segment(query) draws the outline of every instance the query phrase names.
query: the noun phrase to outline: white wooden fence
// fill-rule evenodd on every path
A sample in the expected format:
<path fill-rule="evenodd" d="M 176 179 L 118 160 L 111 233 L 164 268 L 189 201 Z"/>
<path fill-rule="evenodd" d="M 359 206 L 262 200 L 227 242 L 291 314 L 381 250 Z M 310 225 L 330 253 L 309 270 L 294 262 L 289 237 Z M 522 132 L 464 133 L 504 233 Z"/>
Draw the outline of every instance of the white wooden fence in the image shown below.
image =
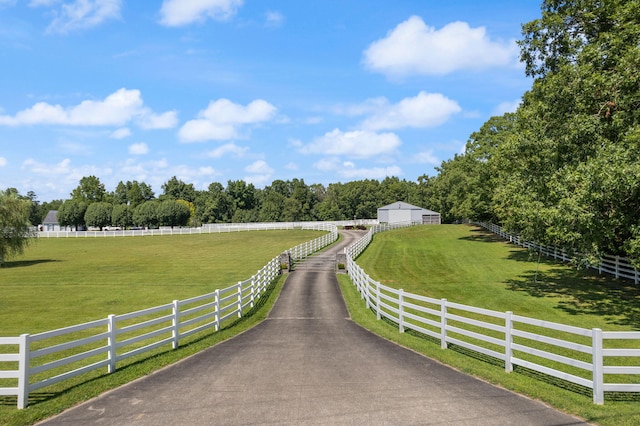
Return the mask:
<path fill-rule="evenodd" d="M 239 318 L 259 300 L 272 282 L 281 272 L 280 255 L 269 262 L 251 278 L 228 287 L 203 295 L 121 315 L 109 315 L 107 318 L 36 334 L 23 334 L 18 337 L 0 337 L 0 383 L 13 382 L 12 386 L 0 387 L 0 396 L 17 396 L 17 407 L 21 409 L 27 406 L 29 394 L 40 389 L 104 367 L 107 374 L 116 371 L 117 365 L 125 359 L 169 345 L 174 349 L 178 347 L 181 340 L 198 332 L 217 332 L 225 321 Z M 298 226 L 305 229 L 325 230 L 330 232 L 288 250 L 294 260 L 299 260 L 332 243 L 338 238 L 337 226 L 329 224 L 305 224 Z"/>
<path fill-rule="evenodd" d="M 612 275 L 616 278 L 624 278 L 633 280 L 635 284 L 640 283 L 640 271 L 637 270 L 629 263 L 628 258 L 618 256 L 602 255 L 599 265 L 587 265 L 592 269 L 597 270 L 601 273 L 606 273 Z M 475 224 L 481 226 L 490 231 L 504 238 L 517 245 L 540 252 L 546 256 L 565 262 L 571 261 L 571 257 L 563 250 L 553 247 L 548 247 L 524 240 L 518 236 L 507 233 L 499 226 L 494 224 L 482 222 L 472 222 Z"/>
<path fill-rule="evenodd" d="M 56 231 L 39 231 L 35 233 L 38 238 L 85 238 L 118 237 L 160 236 L 169 235 L 184 235 L 218 233 L 276 230 L 307 229 L 329 231 L 337 226 L 352 225 L 374 225 L 378 223 L 375 219 L 360 219 L 355 221 L 319 222 L 283 222 L 261 223 L 234 223 L 206 224 L 199 227 L 190 227 L 180 228 L 162 227 L 158 229 L 130 230 L 106 231 L 68 231 L 64 230 Z"/>
<path fill-rule="evenodd" d="M 354 259 L 366 248 L 375 233 L 386 228 L 374 227 L 370 232 L 353 245 L 345 249 L 348 274 L 368 307 L 376 313 L 378 319 L 386 318 L 398 324 L 399 332 L 413 330 L 438 341 L 442 349 L 454 345 L 503 362 L 507 374 L 518 366 L 564 380 L 592 390 L 594 404 L 604 404 L 604 392 L 640 392 L 640 332 L 607 332 L 596 328 L 588 329 L 565 325 L 516 315 L 511 312 L 499 312 L 422 296 L 385 286 L 369 277 Z"/>

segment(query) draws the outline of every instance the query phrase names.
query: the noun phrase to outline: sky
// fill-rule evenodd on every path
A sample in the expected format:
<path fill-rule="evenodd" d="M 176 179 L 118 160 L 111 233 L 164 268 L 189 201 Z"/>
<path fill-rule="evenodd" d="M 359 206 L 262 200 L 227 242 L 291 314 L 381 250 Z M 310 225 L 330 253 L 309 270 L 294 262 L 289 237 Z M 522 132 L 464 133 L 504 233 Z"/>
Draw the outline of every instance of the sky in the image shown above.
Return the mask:
<path fill-rule="evenodd" d="M 464 150 L 465 143 L 490 117 L 514 111 L 533 81 L 525 76 L 516 41 L 521 38 L 521 25 L 539 17 L 541 0 L 392 0 L 0 0 L 0 189 L 15 188 L 23 195 L 34 190 L 39 201 L 68 198 L 82 177 L 94 175 L 112 192 L 120 181 L 146 182 L 160 196 L 163 184 L 174 176 L 202 191 L 211 183 L 242 179 L 261 189 L 275 180 L 304 179 L 306 184 L 324 184 L 394 176 L 412 181 L 423 175 L 437 175 L 436 167 Z"/>

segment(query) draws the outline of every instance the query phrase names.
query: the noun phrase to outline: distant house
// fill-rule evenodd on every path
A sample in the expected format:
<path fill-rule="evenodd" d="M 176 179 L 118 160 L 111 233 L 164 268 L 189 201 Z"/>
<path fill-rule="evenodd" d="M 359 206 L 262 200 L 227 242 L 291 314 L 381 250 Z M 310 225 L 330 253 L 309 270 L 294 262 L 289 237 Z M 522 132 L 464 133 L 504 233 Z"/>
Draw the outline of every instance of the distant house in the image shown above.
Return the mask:
<path fill-rule="evenodd" d="M 47 214 L 43 221 L 42 227 L 41 231 L 59 231 L 61 230 L 60 226 L 58 222 L 57 216 L 58 210 L 50 210 Z"/>
<path fill-rule="evenodd" d="M 378 221 L 381 223 L 399 223 L 408 222 L 426 224 L 441 224 L 441 217 L 439 213 L 403 202 L 397 202 L 377 209 L 378 211 Z"/>

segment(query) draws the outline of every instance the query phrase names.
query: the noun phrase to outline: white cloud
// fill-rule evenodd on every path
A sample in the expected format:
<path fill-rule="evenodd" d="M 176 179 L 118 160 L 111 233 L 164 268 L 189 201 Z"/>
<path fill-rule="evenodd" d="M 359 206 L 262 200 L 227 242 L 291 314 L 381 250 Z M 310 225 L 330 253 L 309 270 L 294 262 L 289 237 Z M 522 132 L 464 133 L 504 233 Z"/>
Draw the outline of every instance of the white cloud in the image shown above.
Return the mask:
<path fill-rule="evenodd" d="M 516 111 L 520 105 L 522 100 L 518 99 L 510 102 L 502 102 L 493 110 L 492 115 L 495 116 L 501 116 L 507 113 L 511 113 Z"/>
<path fill-rule="evenodd" d="M 194 187 L 204 189 L 216 177 L 221 175 L 217 170 L 210 166 L 194 167 L 187 165 L 170 165 L 166 157 L 159 160 L 139 161 L 128 157 L 124 162 L 118 165 L 118 168 L 114 174 L 118 178 L 109 184 L 105 182 L 106 187 L 114 187 L 125 175 L 127 180 L 134 180 L 143 181 L 151 186 L 154 190 L 159 191 L 162 185 L 173 176 L 188 183 L 193 183 Z"/>
<path fill-rule="evenodd" d="M 228 140 L 240 137 L 239 130 L 242 125 L 255 124 L 272 120 L 277 112 L 277 108 L 265 101 L 260 99 L 253 101 L 246 106 L 236 104 L 227 99 L 220 99 L 215 101 L 211 101 L 206 109 L 199 112 L 198 117 L 185 123 L 178 132 L 179 139 L 183 142 L 198 142 L 210 140 Z"/>
<path fill-rule="evenodd" d="M 190 24 L 196 22 L 202 22 L 209 18 L 216 20 L 223 21 L 228 19 L 236 14 L 238 8 L 242 6 L 244 0 L 164 0 L 160 12 L 160 23 L 167 26 L 181 26 Z"/>
<path fill-rule="evenodd" d="M 97 176 L 101 178 L 113 175 L 113 170 L 108 167 L 103 168 L 91 165 L 79 166 L 73 166 L 71 160 L 67 158 L 55 164 L 48 164 L 37 161 L 31 158 L 23 161 L 22 168 L 28 170 L 31 174 L 47 178 L 52 184 L 53 189 L 58 188 L 69 187 L 73 185 L 77 185 L 81 178 L 92 175 Z"/>
<path fill-rule="evenodd" d="M 314 163 L 313 166 L 316 169 L 322 171 L 331 171 L 335 170 L 339 167 L 340 161 L 338 158 L 323 158 Z"/>
<path fill-rule="evenodd" d="M 433 150 L 429 150 L 421 152 L 420 152 L 414 156 L 414 161 L 421 163 L 432 165 L 439 165 L 441 162 L 434 154 Z"/>
<path fill-rule="evenodd" d="M 75 30 L 91 28 L 99 25 L 107 20 L 120 18 L 122 0 L 74 0 L 76 1 L 63 2 L 58 9 L 51 12 L 54 17 L 47 29 L 48 33 L 66 33 Z M 61 1 L 49 0 L 32 0 L 28 5 L 32 7 L 55 7 Z"/>
<path fill-rule="evenodd" d="M 318 153 L 328 155 L 344 155 L 359 158 L 366 158 L 382 154 L 387 154 L 391 153 L 402 144 L 400 140 L 394 133 L 383 133 L 381 134 L 364 130 L 359 130 L 348 132 L 343 132 L 338 129 L 335 129 L 316 139 L 309 144 L 300 148 L 300 152 L 307 154 Z"/>
<path fill-rule="evenodd" d="M 156 114 L 145 108 L 141 113 L 137 123 L 144 129 L 167 129 L 175 127 L 178 123 L 177 112 L 175 111 L 168 111 L 160 114 Z"/>
<path fill-rule="evenodd" d="M 251 173 L 251 175 L 244 178 L 244 180 L 248 182 L 253 184 L 258 187 L 261 187 L 270 182 L 271 177 L 274 171 L 264 160 L 258 160 L 244 168 L 245 172 Z"/>
<path fill-rule="evenodd" d="M 7 159 L 3 157 L 0 157 L 0 167 L 3 167 L 7 165 L 8 163 Z"/>
<path fill-rule="evenodd" d="M 453 22 L 438 30 L 425 24 L 419 16 L 412 16 L 388 33 L 386 37 L 374 42 L 365 50 L 363 61 L 366 67 L 392 77 L 412 75 L 443 75 L 464 69 L 482 69 L 499 66 L 509 66 L 517 64 L 518 48 L 514 41 L 491 41 L 484 27 L 472 28 L 465 22 Z"/>
<path fill-rule="evenodd" d="M 284 167 L 285 169 L 293 171 L 297 171 L 299 170 L 299 166 L 298 164 L 293 162 L 288 162 Z"/>
<path fill-rule="evenodd" d="M 144 128 L 157 128 L 153 126 L 168 126 L 173 118 L 173 127 L 176 123 L 175 112 L 169 112 L 157 115 L 144 106 L 140 91 L 121 88 L 100 101 L 86 100 L 75 106 L 65 107 L 58 104 L 54 105 L 44 102 L 39 102 L 27 109 L 17 112 L 14 116 L 6 115 L 0 115 L 0 125 L 10 126 L 35 125 L 99 126 L 122 126 L 130 122 L 134 121 Z"/>
<path fill-rule="evenodd" d="M 110 134 L 110 137 L 114 139 L 123 139 L 127 137 L 131 136 L 132 133 L 131 133 L 130 129 L 125 127 L 126 128 L 120 128 L 114 131 Z"/>
<path fill-rule="evenodd" d="M 338 171 L 338 174 L 342 177 L 349 179 L 384 179 L 385 177 L 398 176 L 402 175 L 403 173 L 402 169 L 397 166 L 389 166 L 387 167 L 359 168 L 351 167 L 346 167 Z"/>
<path fill-rule="evenodd" d="M 269 11 L 265 13 L 266 25 L 269 27 L 279 27 L 283 24 L 284 20 L 284 16 L 280 13 L 276 11 Z"/>
<path fill-rule="evenodd" d="M 377 112 L 383 108 L 388 107 L 389 102 L 387 98 L 383 97 L 378 97 L 374 98 L 370 98 L 358 104 L 352 104 L 348 105 L 340 104 L 334 106 L 330 109 L 334 114 L 350 116 L 359 116 L 371 114 Z"/>
<path fill-rule="evenodd" d="M 238 157 L 242 157 L 250 149 L 247 147 L 241 147 L 231 143 L 228 144 L 225 144 L 213 150 L 207 152 L 205 155 L 210 158 L 220 158 L 227 154 L 231 154 L 233 156 Z"/>
<path fill-rule="evenodd" d="M 337 158 L 324 158 L 314 163 L 313 167 L 318 170 L 325 172 L 332 172 L 343 178 L 350 179 L 358 178 L 367 179 L 382 179 L 388 176 L 398 176 L 404 173 L 401 168 L 396 166 L 365 168 L 358 168 L 354 162 L 350 161 L 341 161 Z"/>
<path fill-rule="evenodd" d="M 147 144 L 145 143 L 136 143 L 129 146 L 128 149 L 129 154 L 134 155 L 144 155 L 148 153 L 149 152 L 149 148 Z"/>
<path fill-rule="evenodd" d="M 245 171 L 250 173 L 265 174 L 270 174 L 274 172 L 274 170 L 263 160 L 258 160 L 244 168 Z"/>
<path fill-rule="evenodd" d="M 398 103 L 392 105 L 380 102 L 377 103 L 378 110 L 370 117 L 362 123 L 362 128 L 370 130 L 395 129 L 410 127 L 419 128 L 435 127 L 442 124 L 448 120 L 451 115 L 461 111 L 460 106 L 454 101 L 449 99 L 441 94 L 437 94 L 427 93 L 422 91 L 416 97 L 404 99 Z"/>

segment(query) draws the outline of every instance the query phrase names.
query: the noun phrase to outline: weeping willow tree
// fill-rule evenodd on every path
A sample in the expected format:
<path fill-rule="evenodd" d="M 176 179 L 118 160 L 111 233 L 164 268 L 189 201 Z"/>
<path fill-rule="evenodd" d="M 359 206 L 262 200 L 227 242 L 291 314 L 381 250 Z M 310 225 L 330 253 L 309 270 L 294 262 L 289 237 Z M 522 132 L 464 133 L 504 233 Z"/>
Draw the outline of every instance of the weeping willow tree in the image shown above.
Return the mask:
<path fill-rule="evenodd" d="M 22 199 L 15 191 L 9 190 L 4 191 L 0 191 L 0 266 L 3 266 L 6 259 L 12 256 L 22 254 L 25 248 L 32 242 L 35 235 L 35 230 L 29 221 L 29 216 L 31 208 L 31 202 L 27 199 Z"/>

